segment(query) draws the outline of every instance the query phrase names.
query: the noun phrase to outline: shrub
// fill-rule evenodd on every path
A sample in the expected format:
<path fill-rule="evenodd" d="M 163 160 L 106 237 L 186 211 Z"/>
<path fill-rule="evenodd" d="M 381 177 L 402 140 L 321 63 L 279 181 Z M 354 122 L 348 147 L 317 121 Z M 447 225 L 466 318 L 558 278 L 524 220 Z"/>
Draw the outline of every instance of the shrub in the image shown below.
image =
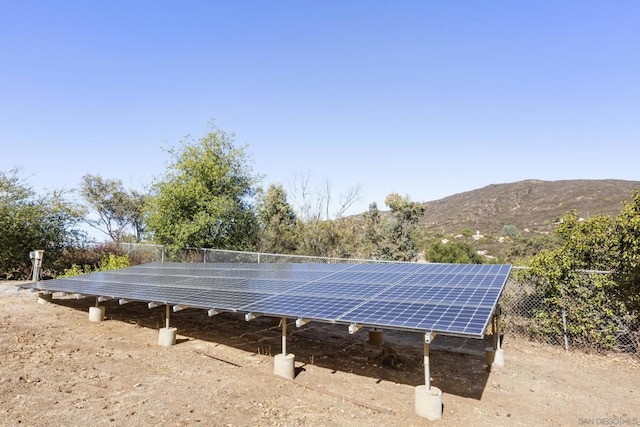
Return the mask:
<path fill-rule="evenodd" d="M 623 260 L 625 253 L 620 255 L 621 247 L 618 243 L 622 234 L 614 232 L 619 226 L 613 218 L 602 216 L 593 217 L 581 222 L 575 212 L 569 212 L 563 218 L 557 231 L 563 242 L 561 246 L 552 250 L 542 250 L 530 263 L 531 268 L 520 273 L 521 279 L 533 284 L 535 293 L 541 300 L 543 304 L 534 311 L 531 332 L 540 336 L 557 337 L 563 333 L 562 312 L 566 313 L 567 326 L 566 331 L 573 344 L 578 346 L 609 350 L 616 347 L 620 333 L 620 321 L 623 317 L 632 325 L 637 325 L 638 313 L 634 311 L 633 300 L 620 290 L 624 284 L 616 270 L 616 264 Z M 636 256 L 629 258 L 636 260 Z"/>
<path fill-rule="evenodd" d="M 130 266 L 130 261 L 128 255 L 123 255 L 109 254 L 101 260 L 100 266 L 97 271 L 102 271 L 118 269 L 125 268 Z"/>
<path fill-rule="evenodd" d="M 68 268 L 64 269 L 63 273 L 56 277 L 61 278 L 75 276 L 94 272 L 111 270 L 129 267 L 130 263 L 128 255 L 119 255 L 111 253 L 103 256 L 97 266 L 95 265 L 85 264 L 81 267 L 80 265 L 74 263 Z"/>
<path fill-rule="evenodd" d="M 501 235 L 504 237 L 514 238 L 518 238 L 522 235 L 521 234 L 517 227 L 512 224 L 508 224 L 510 225 L 504 225 L 502 229 Z"/>

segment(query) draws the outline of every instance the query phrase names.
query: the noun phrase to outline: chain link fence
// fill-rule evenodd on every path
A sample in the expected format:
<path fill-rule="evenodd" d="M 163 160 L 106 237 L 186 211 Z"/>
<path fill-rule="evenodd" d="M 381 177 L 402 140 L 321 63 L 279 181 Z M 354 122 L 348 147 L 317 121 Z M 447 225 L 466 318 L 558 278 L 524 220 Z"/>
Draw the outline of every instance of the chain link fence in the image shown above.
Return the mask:
<path fill-rule="evenodd" d="M 518 281 L 513 273 L 507 282 L 500 300 L 503 317 L 502 324 L 505 335 L 518 336 L 536 342 L 562 347 L 566 350 L 578 350 L 588 352 L 612 352 L 628 354 L 640 361 L 640 333 L 637 320 L 631 316 L 602 309 L 598 321 L 593 321 L 593 314 L 585 312 L 584 308 L 592 304 L 586 295 L 581 301 L 572 300 L 574 309 L 561 307 L 542 296 L 530 283 Z M 594 274 L 593 272 L 584 272 L 586 276 Z M 591 307 L 591 312 L 600 311 Z"/>
<path fill-rule="evenodd" d="M 169 262 L 224 263 L 242 262 L 247 263 L 361 263 L 365 262 L 372 263 L 384 263 L 390 261 L 356 259 L 350 258 L 338 258 L 279 254 L 200 248 L 189 248 L 172 251 L 161 245 L 134 243 L 119 243 L 118 247 L 122 253 L 127 254 L 132 264 L 136 264 L 152 262 Z"/>
<path fill-rule="evenodd" d="M 536 291 L 535 287 L 529 283 L 519 281 L 512 271 L 499 302 L 502 312 L 501 328 L 505 336 L 516 336 L 532 341 L 579 351 L 594 352 L 610 351 L 627 354 L 640 360 L 640 332 L 634 319 L 613 316 L 614 325 L 609 325 L 606 331 L 585 330 L 574 323 L 580 314 L 557 308 Z M 171 252 L 161 245 L 135 244 L 121 244 L 120 249 L 129 255 L 132 263 L 136 264 L 144 262 L 208 262 L 227 263 L 234 262 L 257 263 L 336 263 L 389 262 L 385 261 L 287 255 L 195 248 Z M 603 336 L 608 344 L 603 348 Z M 514 267 L 515 271 L 523 267 Z"/>

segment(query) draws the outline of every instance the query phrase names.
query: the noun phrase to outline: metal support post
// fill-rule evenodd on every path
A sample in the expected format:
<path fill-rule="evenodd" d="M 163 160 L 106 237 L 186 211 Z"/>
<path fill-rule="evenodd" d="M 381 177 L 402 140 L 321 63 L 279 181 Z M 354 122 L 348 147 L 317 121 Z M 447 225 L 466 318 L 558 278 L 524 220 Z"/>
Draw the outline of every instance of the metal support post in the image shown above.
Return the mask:
<path fill-rule="evenodd" d="M 491 319 L 492 332 L 493 350 L 495 351 L 497 348 L 498 343 L 497 342 L 497 338 L 496 319 L 496 315 L 495 310 Z"/>
<path fill-rule="evenodd" d="M 281 321 L 282 323 L 282 353 L 285 357 L 287 353 L 286 345 L 287 325 L 286 318 L 283 317 Z"/>
<path fill-rule="evenodd" d="M 495 327 L 494 332 L 495 336 L 494 341 L 494 347 L 497 351 L 501 349 L 501 341 L 500 337 L 501 333 L 500 326 L 501 308 L 499 304 L 496 305 L 495 320 Z"/>
<path fill-rule="evenodd" d="M 431 389 L 430 382 L 430 370 L 429 353 L 429 349 L 431 338 L 431 333 L 424 333 L 424 364 L 425 386 L 427 392 Z"/>
<path fill-rule="evenodd" d="M 567 329 L 566 312 L 564 308 L 562 310 L 563 334 L 565 351 L 569 350 L 568 342 Z"/>
<path fill-rule="evenodd" d="M 166 316 L 165 325 L 168 330 L 170 326 L 170 305 L 168 304 L 165 305 L 166 309 Z"/>
<path fill-rule="evenodd" d="M 437 420 L 442 418 L 442 392 L 439 388 L 431 386 L 430 376 L 429 355 L 429 350 L 430 344 L 434 337 L 433 333 L 428 332 L 424 334 L 424 366 L 425 384 L 416 386 L 414 394 L 415 398 L 415 410 L 417 415 L 424 417 L 430 420 Z"/>

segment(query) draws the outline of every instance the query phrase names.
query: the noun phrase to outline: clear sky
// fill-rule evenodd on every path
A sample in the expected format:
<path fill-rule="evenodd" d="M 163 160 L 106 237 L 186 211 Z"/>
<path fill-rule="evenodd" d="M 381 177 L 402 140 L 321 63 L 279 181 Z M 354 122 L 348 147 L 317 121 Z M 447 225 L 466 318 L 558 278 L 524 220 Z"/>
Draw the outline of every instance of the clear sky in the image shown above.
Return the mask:
<path fill-rule="evenodd" d="M 531 179 L 640 179 L 640 1 L 266 1 L 18 1 L 0 2 L 0 172 L 21 165 L 25 178 L 38 191 L 76 188 L 86 172 L 122 180 L 126 187 L 142 190 L 163 172 L 167 156 L 163 148 L 176 144 L 186 135 L 203 136 L 211 119 L 219 128 L 236 134 L 236 144 L 246 146 L 255 173 L 264 175 L 263 186 L 279 181 L 288 190 L 296 176 L 305 175 L 317 186 L 329 182 L 335 198 L 359 185 L 361 198 L 352 211 L 364 211 L 372 201 L 384 208 L 384 197 L 393 191 L 417 201 L 428 201 L 491 184 Z"/>

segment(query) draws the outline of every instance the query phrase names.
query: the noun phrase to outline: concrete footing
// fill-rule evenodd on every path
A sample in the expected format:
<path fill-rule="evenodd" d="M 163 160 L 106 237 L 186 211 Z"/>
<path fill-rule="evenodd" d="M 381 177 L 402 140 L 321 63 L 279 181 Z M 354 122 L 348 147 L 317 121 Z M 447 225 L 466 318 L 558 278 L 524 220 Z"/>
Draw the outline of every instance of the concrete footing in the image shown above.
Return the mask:
<path fill-rule="evenodd" d="M 103 306 L 100 306 L 96 307 L 90 307 L 89 310 L 89 321 L 94 322 L 101 322 L 104 320 L 105 314 L 105 307 Z"/>
<path fill-rule="evenodd" d="M 379 346 L 384 344 L 384 340 L 383 331 L 375 330 L 370 330 L 369 333 L 369 337 L 368 341 L 370 345 L 374 345 Z"/>
<path fill-rule="evenodd" d="M 42 293 L 38 295 L 37 302 L 39 304 L 46 304 L 52 302 L 53 296 L 53 294 L 44 294 Z"/>
<path fill-rule="evenodd" d="M 169 347 L 175 345 L 176 341 L 177 332 L 177 328 L 169 327 L 170 328 L 165 327 L 159 329 L 158 343 L 160 346 Z"/>
<path fill-rule="evenodd" d="M 488 370 L 501 370 L 504 366 L 504 353 L 502 349 L 485 348 L 485 356 Z"/>
<path fill-rule="evenodd" d="M 279 353 L 274 358 L 274 374 L 287 379 L 293 380 L 295 376 L 295 354 L 285 354 Z"/>
<path fill-rule="evenodd" d="M 415 411 L 417 415 L 432 420 L 438 420 L 442 418 L 443 411 L 442 400 L 442 392 L 439 388 L 431 387 L 427 390 L 426 385 L 420 385 L 415 387 Z"/>

